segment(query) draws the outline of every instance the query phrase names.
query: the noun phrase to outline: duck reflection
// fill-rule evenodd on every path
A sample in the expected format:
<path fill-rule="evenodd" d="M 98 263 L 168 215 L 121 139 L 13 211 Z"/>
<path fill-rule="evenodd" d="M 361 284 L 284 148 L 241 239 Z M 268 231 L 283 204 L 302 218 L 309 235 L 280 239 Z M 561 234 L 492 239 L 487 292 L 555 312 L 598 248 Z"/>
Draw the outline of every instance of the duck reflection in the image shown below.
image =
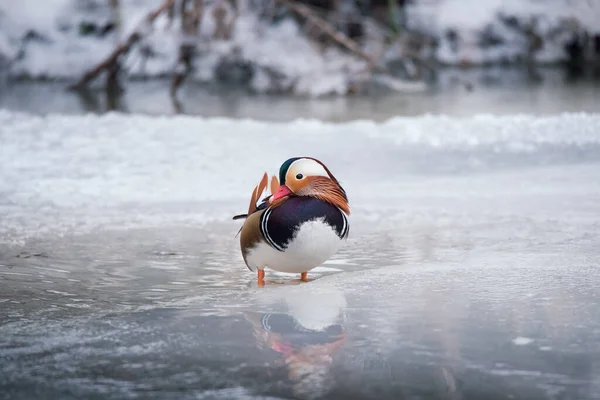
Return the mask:
<path fill-rule="evenodd" d="M 293 391 L 296 396 L 307 398 L 318 396 L 328 391 L 334 384 L 331 372 L 334 356 L 346 340 L 345 323 L 345 314 L 346 300 L 342 292 L 336 290 L 320 291 L 305 290 L 298 288 L 283 287 L 269 299 L 270 306 L 281 305 L 287 309 L 281 312 L 244 312 L 245 319 L 252 324 L 257 347 L 265 351 L 273 351 L 280 354 L 280 363 L 286 367 Z"/>

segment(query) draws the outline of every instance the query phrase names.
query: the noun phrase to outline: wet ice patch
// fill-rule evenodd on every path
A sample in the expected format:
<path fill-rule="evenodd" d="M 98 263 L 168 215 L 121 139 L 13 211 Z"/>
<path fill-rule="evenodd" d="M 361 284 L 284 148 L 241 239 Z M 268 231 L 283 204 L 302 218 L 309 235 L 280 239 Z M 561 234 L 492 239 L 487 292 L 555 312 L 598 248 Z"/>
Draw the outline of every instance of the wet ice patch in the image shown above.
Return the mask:
<path fill-rule="evenodd" d="M 315 268 L 310 272 L 339 272 L 344 271 L 341 269 L 329 267 L 320 266 Z"/>
<path fill-rule="evenodd" d="M 64 296 L 76 296 L 76 294 L 74 294 L 66 292 L 59 291 L 55 290 L 47 289 L 46 292 L 54 294 L 58 294 Z"/>
<path fill-rule="evenodd" d="M 517 337 L 512 340 L 513 344 L 517 345 L 518 346 L 524 346 L 530 344 L 534 342 L 534 339 L 533 339 L 526 337 Z"/>

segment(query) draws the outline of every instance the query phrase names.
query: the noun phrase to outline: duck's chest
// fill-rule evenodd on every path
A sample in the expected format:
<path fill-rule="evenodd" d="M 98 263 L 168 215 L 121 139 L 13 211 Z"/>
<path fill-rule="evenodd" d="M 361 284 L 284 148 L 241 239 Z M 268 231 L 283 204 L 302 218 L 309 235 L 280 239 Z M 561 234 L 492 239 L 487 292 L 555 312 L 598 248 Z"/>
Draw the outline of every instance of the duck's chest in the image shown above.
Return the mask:
<path fill-rule="evenodd" d="M 338 242 L 348 235 L 349 227 L 347 218 L 341 210 L 331 204 L 312 197 L 292 197 L 276 208 L 266 210 L 261 217 L 260 222 L 261 233 L 267 242 L 276 249 L 280 251 L 286 251 L 293 247 L 313 248 L 318 246 L 320 241 L 328 242 L 333 241 Z"/>

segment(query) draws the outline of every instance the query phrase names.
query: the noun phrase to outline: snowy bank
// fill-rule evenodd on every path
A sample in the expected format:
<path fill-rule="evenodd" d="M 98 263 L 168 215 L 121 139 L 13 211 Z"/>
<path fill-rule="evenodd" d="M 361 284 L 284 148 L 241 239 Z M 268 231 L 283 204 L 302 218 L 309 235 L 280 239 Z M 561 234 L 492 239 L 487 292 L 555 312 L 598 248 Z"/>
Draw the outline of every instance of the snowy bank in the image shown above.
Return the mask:
<path fill-rule="evenodd" d="M 540 62 L 556 62 L 566 58 L 565 45 L 574 35 L 586 31 L 590 36 L 599 33 L 596 22 L 600 13 L 600 2 L 557 0 L 550 1 L 524 0 L 466 2 L 454 0 L 437 0 L 432 2 L 416 1 L 406 8 L 408 27 L 436 36 L 438 44 L 433 53 L 433 58 L 448 64 L 476 64 L 512 62 L 529 59 Z M 222 80 L 246 85 L 256 92 L 288 91 L 298 95 L 319 96 L 329 94 L 346 95 L 352 88 L 353 82 L 361 77 L 365 62 L 337 48 L 331 48 L 323 53 L 316 44 L 307 39 L 305 32 L 293 19 L 286 18 L 270 25 L 259 19 L 257 13 L 244 5 L 239 11 L 230 40 L 213 40 L 212 36 L 215 26 L 208 1 L 208 11 L 203 14 L 192 79 L 203 82 Z M 74 79 L 106 57 L 120 39 L 124 39 L 160 1 L 121 0 L 120 16 L 122 31 L 118 34 L 107 29 L 113 18 L 108 2 L 67 0 L 25 1 L 0 4 L 0 68 L 8 69 L 9 77 L 52 78 Z M 180 37 L 179 23 L 171 24 L 165 15 L 160 15 L 151 27 L 144 27 L 148 34 L 126 57 L 125 68 L 130 76 L 149 77 L 171 74 L 176 67 Z M 392 46 L 384 57 L 388 62 L 401 56 L 402 49 Z M 377 81 L 396 90 L 416 90 L 391 82 Z M 372 38 L 367 38 L 364 43 L 368 51 L 375 51 Z"/>
<path fill-rule="evenodd" d="M 200 24 L 201 30 L 198 40 L 199 53 L 194 62 L 195 69 L 192 78 L 205 83 L 223 78 L 244 79 L 247 72 L 245 66 L 250 64 L 254 67 L 249 86 L 257 92 L 281 91 L 293 86 L 296 94 L 317 96 L 321 94 L 345 94 L 348 86 L 347 80 L 364 68 L 365 63 L 337 49 L 331 49 L 322 55 L 301 32 L 299 25 L 289 19 L 268 27 L 251 10 L 241 9 L 235 23 L 231 40 L 213 40 L 214 22 L 209 8 L 203 14 Z M 90 6 L 75 0 L 47 0 L 41 7 L 38 1 L 29 0 L 0 7 L 0 59 L 7 63 L 11 60 L 9 75 L 17 77 L 73 79 L 106 58 L 119 40 L 114 33 L 102 34 L 95 31 L 82 36 L 82 29 L 100 30 L 111 21 L 110 11 L 105 2 Z M 171 74 L 176 66 L 181 36 L 179 24 L 171 25 L 166 15 L 161 14 L 151 26 L 144 27 L 147 35 L 126 58 L 125 67 L 131 76 L 158 76 Z M 121 2 L 122 40 L 138 26 L 148 12 L 160 4 L 161 0 L 130 0 Z M 227 65 L 236 65 L 229 71 Z"/>
<path fill-rule="evenodd" d="M 441 40 L 436 55 L 441 62 L 451 64 L 493 64 L 527 60 L 530 56 L 534 62 L 549 63 L 565 60 L 567 54 L 564 48 L 568 41 L 575 39 L 584 40 L 584 31 L 588 36 L 600 34 L 600 28 L 597 22 L 600 17 L 600 2 L 581 0 L 495 0 L 473 1 L 451 0 L 436 0 L 431 2 L 419 2 L 412 8 L 417 28 L 425 25 Z M 593 43 L 581 44 L 592 48 Z M 593 52 L 598 50 L 588 49 Z"/>

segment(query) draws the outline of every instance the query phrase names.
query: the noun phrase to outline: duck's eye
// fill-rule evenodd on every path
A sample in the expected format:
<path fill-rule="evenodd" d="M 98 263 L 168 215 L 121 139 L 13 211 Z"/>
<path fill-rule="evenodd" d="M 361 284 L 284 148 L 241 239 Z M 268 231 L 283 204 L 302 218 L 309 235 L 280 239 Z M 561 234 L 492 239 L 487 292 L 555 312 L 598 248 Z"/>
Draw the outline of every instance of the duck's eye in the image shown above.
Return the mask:
<path fill-rule="evenodd" d="M 300 174 L 300 173 L 296 175 L 296 179 L 301 180 L 299 179 L 303 179 L 304 175 L 303 177 L 303 174 Z"/>

